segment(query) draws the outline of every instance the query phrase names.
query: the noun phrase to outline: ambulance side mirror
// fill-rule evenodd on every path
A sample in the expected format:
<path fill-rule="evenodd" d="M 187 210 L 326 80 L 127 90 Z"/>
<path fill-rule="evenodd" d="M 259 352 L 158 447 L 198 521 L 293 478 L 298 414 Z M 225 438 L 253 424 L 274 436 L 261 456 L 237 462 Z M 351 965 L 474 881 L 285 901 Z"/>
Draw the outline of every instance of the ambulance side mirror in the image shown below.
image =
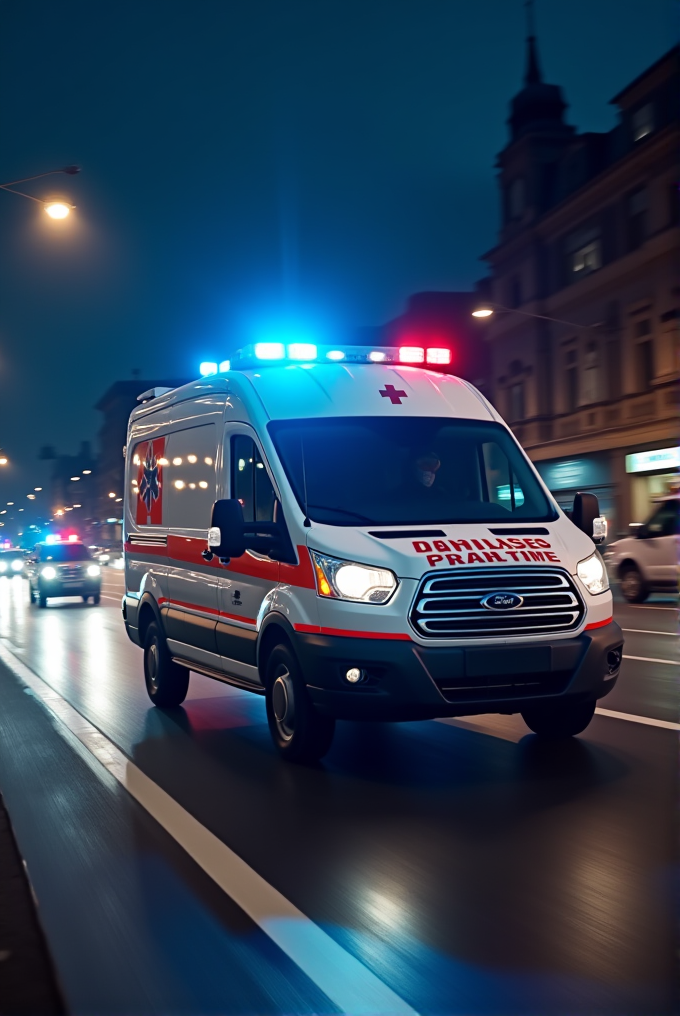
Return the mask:
<path fill-rule="evenodd" d="M 607 534 L 607 521 L 600 513 L 598 499 L 594 494 L 579 492 L 575 494 L 571 517 L 572 522 L 597 544 L 604 542 Z"/>
<path fill-rule="evenodd" d="M 239 499 L 220 499 L 213 504 L 210 530 L 208 534 L 208 551 L 219 557 L 228 559 L 242 556 L 246 551 L 243 511 Z"/>

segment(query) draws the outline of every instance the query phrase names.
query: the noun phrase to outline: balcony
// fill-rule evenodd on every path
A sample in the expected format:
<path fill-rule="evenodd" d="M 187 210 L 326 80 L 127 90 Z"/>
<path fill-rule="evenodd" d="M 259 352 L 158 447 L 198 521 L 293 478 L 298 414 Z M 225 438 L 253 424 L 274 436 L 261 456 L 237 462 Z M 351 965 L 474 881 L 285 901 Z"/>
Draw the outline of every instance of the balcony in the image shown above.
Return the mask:
<path fill-rule="evenodd" d="M 512 425 L 513 432 L 526 450 L 550 449 L 550 456 L 564 453 L 558 445 L 578 446 L 578 450 L 584 452 L 654 440 L 676 440 L 680 386 L 677 381 L 664 383 L 649 391 L 626 395 L 616 400 L 581 407 L 573 413 L 559 414 L 549 418 L 534 418 Z"/>

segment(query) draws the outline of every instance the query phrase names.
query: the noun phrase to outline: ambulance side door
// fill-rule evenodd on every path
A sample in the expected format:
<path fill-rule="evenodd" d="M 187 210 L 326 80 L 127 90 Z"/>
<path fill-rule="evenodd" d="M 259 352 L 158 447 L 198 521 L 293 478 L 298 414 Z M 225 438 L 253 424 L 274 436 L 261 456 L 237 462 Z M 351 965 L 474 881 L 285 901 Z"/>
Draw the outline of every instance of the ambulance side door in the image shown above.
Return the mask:
<path fill-rule="evenodd" d="M 257 680 L 257 674 L 246 669 L 255 667 L 257 632 L 256 622 L 261 605 L 266 595 L 279 583 L 279 564 L 265 556 L 247 550 L 241 557 L 233 559 L 220 571 L 219 600 L 220 617 L 216 633 L 218 650 L 222 657 L 222 665 L 226 672 L 234 673 L 247 679 Z M 233 423 L 226 426 L 223 452 L 225 487 L 225 496 L 238 498 L 242 506 L 245 521 L 273 521 L 276 492 L 263 455 L 253 429 L 244 424 Z"/>

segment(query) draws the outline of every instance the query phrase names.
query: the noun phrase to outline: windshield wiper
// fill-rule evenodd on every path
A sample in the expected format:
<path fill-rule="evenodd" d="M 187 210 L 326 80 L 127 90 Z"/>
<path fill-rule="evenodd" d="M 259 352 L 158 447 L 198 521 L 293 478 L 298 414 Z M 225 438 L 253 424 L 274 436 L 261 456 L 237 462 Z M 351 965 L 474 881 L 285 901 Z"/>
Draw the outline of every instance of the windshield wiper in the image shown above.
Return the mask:
<path fill-rule="evenodd" d="M 332 507 L 318 504 L 309 504 L 308 507 L 317 508 L 323 510 L 339 513 L 352 516 L 355 518 L 362 520 L 370 524 L 377 524 L 374 520 L 360 513 L 336 507 Z"/>

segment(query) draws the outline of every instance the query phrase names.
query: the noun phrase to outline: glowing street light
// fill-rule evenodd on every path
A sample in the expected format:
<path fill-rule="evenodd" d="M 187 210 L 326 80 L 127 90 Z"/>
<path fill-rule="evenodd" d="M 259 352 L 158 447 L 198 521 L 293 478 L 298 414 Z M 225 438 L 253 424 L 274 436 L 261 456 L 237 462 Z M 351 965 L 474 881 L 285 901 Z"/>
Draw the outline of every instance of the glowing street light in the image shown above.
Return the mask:
<path fill-rule="evenodd" d="M 472 312 L 472 316 L 476 318 L 486 318 L 492 316 L 494 312 L 493 308 L 487 307 L 480 307 Z"/>
<path fill-rule="evenodd" d="M 47 214 L 53 219 L 57 220 L 66 218 L 74 206 L 63 200 L 55 199 L 45 200 L 15 189 L 16 184 L 23 183 L 49 176 L 62 173 L 69 175 L 75 175 L 81 171 L 81 166 L 71 165 L 36 175 L 7 182 L 0 185 L 0 189 L 19 195 L 42 205 Z"/>
<path fill-rule="evenodd" d="M 5 466 L 8 464 L 8 460 L 6 456 L 2 455 L 1 457 L 0 455 L 0 466 Z"/>
<path fill-rule="evenodd" d="M 603 323 L 595 323 L 592 325 L 584 325 L 562 319 L 559 319 L 549 316 L 526 311 L 516 308 L 512 308 L 499 304 L 489 302 L 481 305 L 471 312 L 471 316 L 478 318 L 488 318 L 498 312 L 520 315 L 520 316 L 549 321 L 562 324 L 585 331 L 590 331 L 595 330 L 601 327 Z"/>
<path fill-rule="evenodd" d="M 70 213 L 72 206 L 60 201 L 54 201 L 44 203 L 44 208 L 49 217 L 55 219 L 65 219 Z"/>

